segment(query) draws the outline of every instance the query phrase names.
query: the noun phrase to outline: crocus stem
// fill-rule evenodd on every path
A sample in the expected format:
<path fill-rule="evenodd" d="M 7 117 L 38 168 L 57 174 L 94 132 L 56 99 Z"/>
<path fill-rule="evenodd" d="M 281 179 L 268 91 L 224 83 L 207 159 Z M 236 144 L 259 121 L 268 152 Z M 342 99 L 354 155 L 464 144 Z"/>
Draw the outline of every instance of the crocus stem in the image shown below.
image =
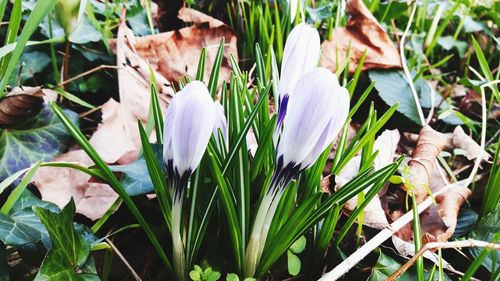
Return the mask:
<path fill-rule="evenodd" d="M 263 224 L 261 232 L 261 240 L 264 242 L 260 244 L 259 254 L 259 258 L 261 256 L 264 249 L 267 238 L 272 221 L 284 190 L 283 189 L 279 189 L 274 197 L 271 205 L 270 206 Z"/>
<path fill-rule="evenodd" d="M 268 193 L 264 197 L 261 203 L 257 212 L 256 218 L 253 226 L 252 231 L 247 247 L 245 257 L 244 273 L 245 277 L 253 277 L 258 263 L 260 259 L 260 254 L 259 252 L 261 247 L 260 244 L 263 243 L 265 244 L 265 240 L 261 237 L 262 229 L 267 214 L 272 202 L 274 196 Z"/>
<path fill-rule="evenodd" d="M 182 281 L 186 280 L 185 260 L 184 245 L 182 239 L 181 229 L 182 211 L 182 196 L 181 194 L 180 199 L 176 200 L 174 199 L 172 206 L 172 230 L 173 252 L 173 263 L 175 272 L 178 280 Z"/>
<path fill-rule="evenodd" d="M 276 210 L 283 192 L 282 188 L 277 187 L 276 193 L 270 192 L 265 195 L 259 207 L 250 238 L 247 248 L 245 258 L 245 269 L 244 271 L 245 277 L 253 277 L 253 276 L 258 265 L 267 240 L 267 236 Z"/>

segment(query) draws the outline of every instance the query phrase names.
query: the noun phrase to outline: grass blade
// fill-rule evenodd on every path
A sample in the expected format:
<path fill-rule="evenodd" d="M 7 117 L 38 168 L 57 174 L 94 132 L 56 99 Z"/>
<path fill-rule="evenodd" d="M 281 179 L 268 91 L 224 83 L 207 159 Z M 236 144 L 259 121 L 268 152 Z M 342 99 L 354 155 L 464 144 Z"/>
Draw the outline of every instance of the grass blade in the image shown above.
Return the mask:
<path fill-rule="evenodd" d="M 224 53 L 224 49 L 225 39 L 224 36 L 221 40 L 216 57 L 215 58 L 214 63 L 212 67 L 211 73 L 208 85 L 208 89 L 212 97 L 215 98 L 217 93 L 218 80 L 222 61 Z"/>
<path fill-rule="evenodd" d="M 158 162 L 155 154 L 153 148 L 149 142 L 146 132 L 143 127 L 141 122 L 138 119 L 138 125 L 142 147 L 143 153 L 145 159 L 149 174 L 151 178 L 153 185 L 160 207 L 161 211 L 167 227 L 170 232 L 171 229 L 171 200 L 167 191 L 169 190 L 166 183 L 164 174 Z"/>
<path fill-rule="evenodd" d="M 10 211 L 19 198 L 20 198 L 26 187 L 31 181 L 36 171 L 40 165 L 42 161 L 38 161 L 38 162 L 34 164 L 26 174 L 21 181 L 14 189 L 8 197 L 6 201 L 0 210 L 1 213 L 7 215 Z"/>

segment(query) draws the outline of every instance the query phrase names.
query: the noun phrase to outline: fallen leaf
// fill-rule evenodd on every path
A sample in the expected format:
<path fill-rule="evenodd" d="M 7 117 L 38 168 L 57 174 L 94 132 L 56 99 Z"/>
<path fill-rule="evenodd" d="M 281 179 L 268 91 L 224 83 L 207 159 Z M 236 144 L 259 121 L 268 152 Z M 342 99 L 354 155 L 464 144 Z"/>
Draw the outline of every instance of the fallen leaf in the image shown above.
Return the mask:
<path fill-rule="evenodd" d="M 187 22 L 193 22 L 192 26 L 186 27 L 181 29 L 143 37 L 138 37 L 133 45 L 139 56 L 150 63 L 154 69 L 164 76 L 168 81 L 176 81 L 183 76 L 195 77 L 199 58 L 202 48 L 206 48 L 206 54 L 205 73 L 204 81 L 208 81 L 211 70 L 214 63 L 220 41 L 224 36 L 225 40 L 225 47 L 219 79 L 219 85 L 224 81 L 229 81 L 231 69 L 229 62 L 229 57 L 231 53 L 237 61 L 237 40 L 235 32 L 228 26 L 222 22 L 200 12 L 187 8 L 182 8 L 179 12 L 179 18 Z"/>
<path fill-rule="evenodd" d="M 402 189 L 406 190 L 411 188 L 416 197 L 417 202 L 421 202 L 428 196 L 430 185 L 431 174 L 436 168 L 436 158 L 446 145 L 448 140 L 445 135 L 432 129 L 430 126 L 426 125 L 420 131 L 416 146 L 412 154 L 412 158 L 408 163 L 408 168 L 407 179 L 412 186 L 407 186 L 401 185 Z"/>
<path fill-rule="evenodd" d="M 122 20 L 117 33 L 117 39 L 113 41 L 116 45 L 116 52 L 118 72 L 118 78 L 120 101 L 128 115 L 129 120 L 126 122 L 132 124 L 136 128 L 131 131 L 137 131 L 136 119 L 146 121 L 150 102 L 150 88 L 151 82 L 149 66 L 146 60 L 138 54 L 135 48 L 137 40 L 132 31 L 127 26 L 125 21 L 122 16 Z M 169 86 L 169 83 L 163 75 L 155 71 L 154 72 L 159 92 L 160 108 L 165 109 L 173 91 Z"/>
<path fill-rule="evenodd" d="M 94 133 L 89 141 L 106 163 L 116 163 L 124 155 L 129 152 L 138 150 L 141 146 L 138 134 L 137 121 L 131 113 L 126 111 L 126 107 L 110 98 L 110 100 L 102 106 L 102 122 Z"/>
<path fill-rule="evenodd" d="M 57 155 L 63 152 L 67 148 L 67 144 L 71 137 L 64 127 L 62 123 L 52 111 L 49 105 L 44 104 L 41 111 L 37 115 L 30 117 L 24 117 L 17 121 L 17 124 L 13 125 L 7 129 L 0 128 L 0 181 L 20 170 L 28 167 L 40 160 L 48 161 Z M 73 123 L 77 124 L 77 114 L 71 111 L 66 109 L 64 111 Z"/>
<path fill-rule="evenodd" d="M 0 101 L 0 126 L 4 127 L 15 124 L 35 115 L 41 111 L 43 106 L 43 93 L 41 87 L 25 87 L 27 88 L 16 87 L 3 98 Z"/>
<path fill-rule="evenodd" d="M 481 146 L 477 143 L 468 135 L 464 131 L 460 126 L 457 126 L 454 131 L 451 137 L 453 146 L 446 148 L 451 149 L 459 148 L 465 151 L 465 155 L 468 160 L 473 160 L 477 158 L 481 152 Z M 483 161 L 487 161 L 490 157 L 490 156 L 487 152 L 483 150 L 482 159 Z"/>
<path fill-rule="evenodd" d="M 362 0 L 349 0 L 347 3 L 347 12 L 350 16 L 346 26 L 333 29 L 331 39 L 322 43 L 322 53 L 320 65 L 335 71 L 337 66 L 344 62 L 347 57 L 349 46 L 352 52 L 349 67 L 349 72 L 355 72 L 362 54 L 366 51 L 366 57 L 363 66 L 363 70 L 378 68 L 381 69 L 402 68 L 401 59 L 398 50 L 385 31 L 378 22 L 365 5 Z"/>
<path fill-rule="evenodd" d="M 93 220 L 100 218 L 118 197 L 109 185 L 101 183 L 93 183 L 89 182 L 90 176 L 82 172 L 73 169 L 65 168 L 41 167 L 36 174 L 33 180 L 34 183 L 39 189 L 42 199 L 56 204 L 61 208 L 67 204 L 72 197 L 75 201 L 77 212 Z M 74 162 L 84 166 L 94 165 L 83 150 L 74 150 L 57 157 L 52 161 L 63 162 Z"/>

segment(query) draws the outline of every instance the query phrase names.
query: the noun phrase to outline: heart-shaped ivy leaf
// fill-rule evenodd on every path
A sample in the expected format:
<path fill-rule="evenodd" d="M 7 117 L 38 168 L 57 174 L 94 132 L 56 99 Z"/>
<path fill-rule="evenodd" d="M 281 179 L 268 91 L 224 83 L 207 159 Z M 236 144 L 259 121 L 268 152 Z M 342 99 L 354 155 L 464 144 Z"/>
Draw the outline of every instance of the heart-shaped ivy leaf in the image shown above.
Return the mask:
<path fill-rule="evenodd" d="M 50 160 L 65 149 L 70 138 L 69 134 L 62 123 L 52 111 L 48 105 L 45 105 L 41 112 L 35 116 L 22 121 L 14 127 L 8 129 L 0 128 L 0 181 L 19 170 L 29 167 L 34 163 L 40 160 Z M 65 113 L 69 116 L 73 123 L 77 123 L 78 118 L 77 114 L 65 109 Z"/>
<path fill-rule="evenodd" d="M 95 274 L 90 273 L 78 273 L 88 260 L 91 245 L 85 237 L 74 228 L 73 219 L 76 207 L 72 198 L 60 213 L 55 213 L 49 210 L 38 207 L 33 208 L 34 212 L 44 225 L 49 233 L 51 239 L 52 245 L 40 268 L 40 269 L 34 281 L 59 280 L 76 280 L 80 281 L 87 280 L 100 280 Z"/>

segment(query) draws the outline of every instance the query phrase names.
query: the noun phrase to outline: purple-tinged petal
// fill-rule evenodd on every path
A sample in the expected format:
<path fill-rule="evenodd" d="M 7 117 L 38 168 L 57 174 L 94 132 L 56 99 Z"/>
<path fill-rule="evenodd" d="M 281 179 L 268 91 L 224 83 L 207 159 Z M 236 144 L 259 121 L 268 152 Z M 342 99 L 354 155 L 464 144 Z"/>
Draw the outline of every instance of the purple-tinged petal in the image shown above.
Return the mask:
<path fill-rule="evenodd" d="M 284 53 L 281 67 L 279 89 L 280 100 L 282 100 L 284 95 L 291 95 L 298 80 L 305 74 L 316 68 L 320 54 L 320 41 L 319 34 L 315 28 L 305 23 L 301 23 L 293 28 L 289 34 L 285 44 Z"/>
<path fill-rule="evenodd" d="M 206 86 L 201 81 L 193 81 L 185 86 L 182 91 L 177 94 L 184 97 L 178 100 L 175 110 L 175 116 L 173 124 L 172 137 L 173 165 L 174 164 L 177 174 L 182 177 L 184 173 L 191 173 L 198 165 L 205 151 L 214 127 L 216 113 L 213 100 L 210 95 Z"/>

